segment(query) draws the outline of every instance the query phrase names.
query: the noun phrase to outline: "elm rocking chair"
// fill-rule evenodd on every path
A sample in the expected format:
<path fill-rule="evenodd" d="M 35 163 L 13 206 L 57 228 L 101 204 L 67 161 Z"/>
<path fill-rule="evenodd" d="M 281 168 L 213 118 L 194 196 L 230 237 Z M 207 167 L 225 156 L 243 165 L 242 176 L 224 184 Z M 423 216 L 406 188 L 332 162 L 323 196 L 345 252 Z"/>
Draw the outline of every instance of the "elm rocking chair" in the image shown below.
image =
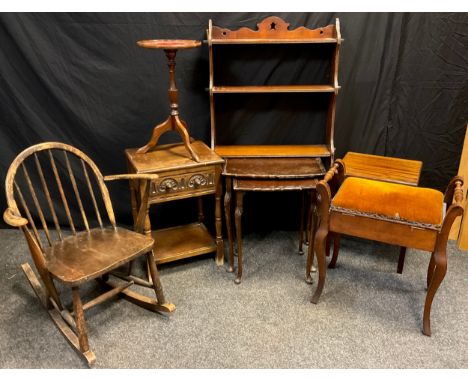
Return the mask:
<path fill-rule="evenodd" d="M 60 331 L 75 349 L 91 364 L 95 362 L 95 356 L 89 346 L 84 311 L 118 295 L 149 310 L 162 313 L 171 313 L 175 308 L 173 304 L 166 302 L 153 254 L 153 239 L 142 234 L 146 214 L 150 184 L 158 175 L 140 174 L 124 174 L 104 177 L 91 159 L 78 149 L 62 143 L 46 142 L 29 147 L 17 156 L 9 168 L 6 178 L 6 194 L 8 206 L 3 216 L 6 223 L 14 227 L 19 227 L 24 234 L 35 266 L 39 274 L 39 278 L 28 263 L 23 263 L 22 268 L 37 296 Z M 124 180 L 142 181 L 140 209 L 135 217 L 134 232 L 116 226 L 114 214 L 105 181 Z M 98 296 L 83 305 L 80 295 L 80 286 L 95 279 L 105 291 Z M 145 255 L 151 280 L 147 281 L 132 275 L 132 261 L 141 255 Z M 60 297 L 54 281 L 71 288 L 73 311 L 68 310 Z M 157 299 L 149 298 L 128 288 L 134 284 L 152 288 Z M 92 228 L 85 207 L 94 212 L 98 227 Z M 60 219 L 68 221 L 71 234 L 62 230 L 59 223 Z M 73 205 L 78 207 L 80 220 L 73 219 Z M 48 229 L 47 221 L 53 222 L 56 231 Z M 111 272 L 125 266 L 123 273 Z M 37 227 L 42 224 L 43 234 Z M 101 216 L 100 207 L 106 212 Z M 36 222 L 32 215 L 38 215 Z M 115 276 L 121 280 L 117 283 Z M 83 182 L 83 187 L 77 187 Z"/>

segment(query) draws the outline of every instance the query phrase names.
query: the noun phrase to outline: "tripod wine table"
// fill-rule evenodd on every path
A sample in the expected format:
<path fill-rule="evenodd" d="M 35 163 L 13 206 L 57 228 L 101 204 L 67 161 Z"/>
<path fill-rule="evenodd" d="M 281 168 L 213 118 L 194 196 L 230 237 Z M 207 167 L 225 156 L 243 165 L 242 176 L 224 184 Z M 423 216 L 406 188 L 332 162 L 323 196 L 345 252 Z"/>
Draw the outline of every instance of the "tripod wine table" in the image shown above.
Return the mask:
<path fill-rule="evenodd" d="M 171 111 L 169 117 L 162 123 L 154 127 L 152 135 L 149 142 L 144 146 L 138 149 L 138 153 L 145 153 L 155 146 L 156 146 L 159 139 L 162 134 L 168 131 L 173 130 L 177 131 L 181 136 L 186 149 L 190 154 L 193 160 L 199 163 L 200 159 L 191 146 L 190 137 L 187 130 L 187 124 L 179 117 L 178 102 L 178 90 L 176 86 L 175 76 L 176 56 L 178 50 L 194 48 L 201 46 L 201 41 L 191 40 L 143 40 L 136 43 L 141 47 L 152 49 L 163 49 L 167 57 L 169 70 L 169 89 L 168 91 Z"/>
<path fill-rule="evenodd" d="M 186 225 L 152 231 L 148 210 L 145 217 L 145 234 L 154 236 L 155 242 L 154 251 L 156 263 L 164 263 L 212 252 L 216 252 L 216 263 L 221 266 L 224 261 L 224 252 L 221 228 L 221 209 L 220 202 L 222 190 L 220 179 L 224 160 L 201 141 L 193 141 L 189 136 L 186 123 L 179 117 L 178 102 L 178 91 L 175 81 L 175 59 L 177 50 L 195 48 L 201 45 L 201 41 L 189 40 L 145 40 L 137 42 L 139 46 L 152 49 L 163 49 L 167 57 L 169 70 L 169 89 L 170 115 L 165 121 L 154 128 L 150 141 L 144 146 L 138 149 L 127 149 L 126 154 L 129 171 L 133 173 L 153 173 L 159 175 L 159 179 L 151 183 L 147 205 L 162 203 L 188 198 L 198 197 L 198 222 Z M 212 237 L 203 223 L 204 217 L 201 197 L 215 194 L 215 221 L 216 239 Z M 144 183 L 130 180 L 132 210 L 134 221 L 140 221 L 137 213 L 139 207 L 144 201 Z M 161 134 L 173 130 L 181 135 L 183 143 L 156 146 Z"/>

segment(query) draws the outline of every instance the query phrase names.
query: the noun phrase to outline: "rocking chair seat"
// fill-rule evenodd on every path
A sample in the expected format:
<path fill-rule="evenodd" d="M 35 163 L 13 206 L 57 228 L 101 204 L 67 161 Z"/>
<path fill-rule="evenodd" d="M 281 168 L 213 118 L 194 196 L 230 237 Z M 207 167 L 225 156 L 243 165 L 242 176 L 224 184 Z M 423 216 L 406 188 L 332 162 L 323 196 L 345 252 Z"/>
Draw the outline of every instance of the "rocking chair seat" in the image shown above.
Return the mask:
<path fill-rule="evenodd" d="M 56 278 L 66 284 L 73 286 L 94 279 L 151 250 L 155 241 L 152 238 L 126 229 L 109 227 L 103 229 L 97 228 L 78 233 L 74 236 L 70 236 L 61 241 L 54 244 L 45 250 L 46 266 L 49 272 Z"/>

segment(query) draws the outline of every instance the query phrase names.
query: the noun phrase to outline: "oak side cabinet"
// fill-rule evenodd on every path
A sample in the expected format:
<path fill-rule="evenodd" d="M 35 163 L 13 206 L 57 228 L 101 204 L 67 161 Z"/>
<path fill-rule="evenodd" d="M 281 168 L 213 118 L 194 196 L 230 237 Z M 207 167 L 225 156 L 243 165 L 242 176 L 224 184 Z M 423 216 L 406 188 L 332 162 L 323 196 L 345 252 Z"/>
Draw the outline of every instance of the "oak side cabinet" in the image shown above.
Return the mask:
<path fill-rule="evenodd" d="M 221 207 L 220 203 L 222 190 L 220 179 L 224 160 L 201 141 L 194 141 L 191 146 L 201 161 L 195 162 L 182 144 L 161 145 L 146 153 L 136 153 L 137 149 L 125 149 L 129 173 L 151 173 L 158 174 L 159 178 L 152 183 L 149 195 L 149 205 L 189 198 L 198 198 L 198 221 L 190 224 L 151 231 L 151 225 L 148 210 L 145 219 L 145 233 L 153 236 L 155 243 L 154 249 L 156 261 L 159 264 L 212 252 L 216 252 L 216 264 L 221 266 L 224 262 L 224 251 L 222 235 Z M 203 209 L 201 196 L 215 194 L 215 218 L 216 238 L 212 237 L 203 223 Z M 133 217 L 135 221 L 141 197 L 141 184 L 137 181 L 130 181 L 130 188 Z"/>

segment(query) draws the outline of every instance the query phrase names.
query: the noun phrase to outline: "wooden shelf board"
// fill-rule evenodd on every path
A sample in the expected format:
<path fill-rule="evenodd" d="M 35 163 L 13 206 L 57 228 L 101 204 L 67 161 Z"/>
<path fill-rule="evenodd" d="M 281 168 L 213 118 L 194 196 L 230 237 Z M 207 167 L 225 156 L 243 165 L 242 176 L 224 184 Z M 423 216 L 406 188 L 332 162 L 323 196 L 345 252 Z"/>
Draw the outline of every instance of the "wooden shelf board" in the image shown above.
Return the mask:
<path fill-rule="evenodd" d="M 265 85 L 263 86 L 215 86 L 211 89 L 213 93 L 318 93 L 333 93 L 337 90 L 334 86 L 328 85 Z"/>
<path fill-rule="evenodd" d="M 213 45 L 224 44 L 303 44 L 326 43 L 337 43 L 339 39 L 335 38 L 324 38 L 302 39 L 285 39 L 287 38 L 279 39 L 243 39 L 240 38 L 236 39 L 212 39 L 211 42 Z"/>
<path fill-rule="evenodd" d="M 217 251 L 215 242 L 206 228 L 203 223 L 193 223 L 186 225 L 152 231 L 152 235 L 155 241 L 154 251 L 157 264 L 169 262 L 181 259 L 204 254 Z"/>
<path fill-rule="evenodd" d="M 278 180 L 270 179 L 234 179 L 233 186 L 233 190 L 248 191 L 270 192 L 283 191 L 298 191 L 315 189 L 319 179 L 282 179 Z"/>
<path fill-rule="evenodd" d="M 228 146 L 224 145 L 225 146 L 215 146 L 214 150 L 219 155 L 226 158 L 227 157 L 328 157 L 332 155 L 326 145 L 232 145 Z"/>
<path fill-rule="evenodd" d="M 232 158 L 228 158 L 224 167 L 223 175 L 228 176 L 256 179 L 279 179 L 283 180 L 288 179 L 301 179 L 319 177 L 324 175 L 326 171 L 321 159 L 317 157 L 297 158 L 287 158 L 281 157 L 263 158 L 241 158 L 236 157 Z"/>

